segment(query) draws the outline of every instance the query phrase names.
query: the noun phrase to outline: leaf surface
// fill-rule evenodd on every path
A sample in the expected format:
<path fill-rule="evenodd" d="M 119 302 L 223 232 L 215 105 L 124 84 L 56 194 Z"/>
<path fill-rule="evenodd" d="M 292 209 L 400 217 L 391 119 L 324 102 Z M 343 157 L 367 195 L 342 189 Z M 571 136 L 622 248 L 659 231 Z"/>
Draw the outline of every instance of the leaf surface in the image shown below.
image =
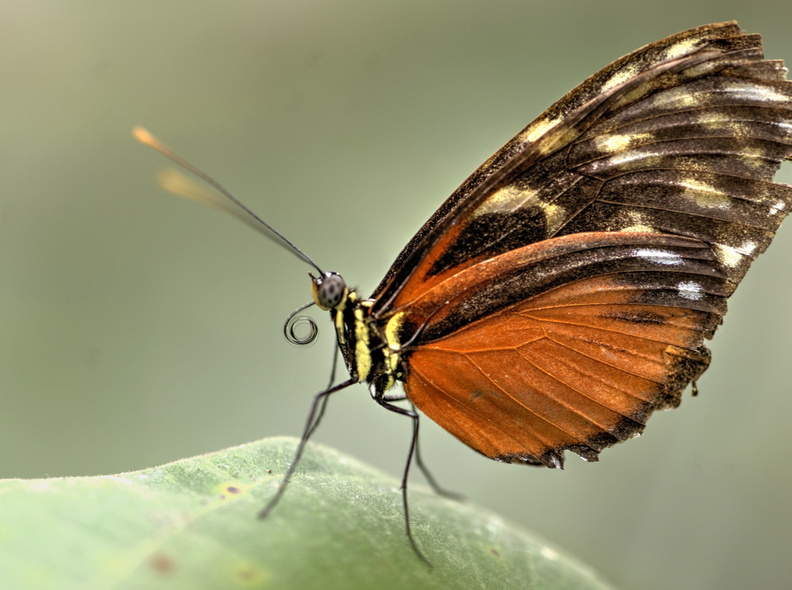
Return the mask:
<path fill-rule="evenodd" d="M 269 439 L 136 472 L 107 476 L 0 481 L 0 587 L 12 589 L 233 589 L 240 588 L 291 589 L 514 588 L 603 590 L 609 587 L 593 573 L 545 543 L 476 506 L 444 499 L 413 485 L 410 491 L 413 533 L 434 567 L 429 568 L 414 555 L 405 536 L 398 481 L 331 449 L 311 444 L 287 493 L 270 517 L 262 521 L 255 516 L 275 490 L 296 448 L 294 438 Z"/>

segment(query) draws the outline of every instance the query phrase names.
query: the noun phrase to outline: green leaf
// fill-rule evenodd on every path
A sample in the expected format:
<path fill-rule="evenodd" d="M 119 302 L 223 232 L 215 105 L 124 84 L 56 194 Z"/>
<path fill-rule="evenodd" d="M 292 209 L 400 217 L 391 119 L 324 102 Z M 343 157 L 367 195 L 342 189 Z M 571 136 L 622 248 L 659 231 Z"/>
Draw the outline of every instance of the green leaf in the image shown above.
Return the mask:
<path fill-rule="evenodd" d="M 287 493 L 269 518 L 262 521 L 255 516 L 275 491 L 296 447 L 294 439 L 269 439 L 147 470 L 109 476 L 0 481 L 0 589 L 230 589 L 242 588 L 325 589 L 459 589 L 474 588 L 607 589 L 607 585 L 591 572 L 554 549 L 479 507 L 438 497 L 414 485 L 410 491 L 412 522 L 416 539 L 431 562 L 431 569 L 416 557 L 405 536 L 399 482 L 334 450 L 311 444 Z"/>

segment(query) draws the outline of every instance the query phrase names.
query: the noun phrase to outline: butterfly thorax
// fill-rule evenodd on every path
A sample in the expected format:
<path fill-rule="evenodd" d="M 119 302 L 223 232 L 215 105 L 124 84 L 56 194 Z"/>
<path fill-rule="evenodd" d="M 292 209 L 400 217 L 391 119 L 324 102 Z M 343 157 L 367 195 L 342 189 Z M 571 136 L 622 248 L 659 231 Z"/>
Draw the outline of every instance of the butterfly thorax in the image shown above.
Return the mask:
<path fill-rule="evenodd" d="M 355 291 L 349 290 L 346 298 L 337 306 L 330 310 L 337 335 L 337 341 L 350 376 L 360 382 L 366 381 L 369 385 L 372 395 L 378 395 L 391 388 L 403 375 L 400 326 L 400 315 L 394 316 L 384 324 L 371 314 L 373 300 L 361 300 Z"/>
<path fill-rule="evenodd" d="M 392 315 L 386 320 L 381 320 L 372 314 L 373 300 L 362 300 L 356 292 L 347 286 L 340 274 L 333 272 L 327 272 L 318 277 L 312 277 L 312 289 L 315 302 L 321 308 L 330 311 L 332 320 L 336 330 L 338 344 L 350 376 L 357 381 L 369 383 L 372 395 L 378 396 L 393 386 L 396 380 L 403 379 L 404 373 L 402 348 L 403 336 L 403 314 L 399 313 Z"/>

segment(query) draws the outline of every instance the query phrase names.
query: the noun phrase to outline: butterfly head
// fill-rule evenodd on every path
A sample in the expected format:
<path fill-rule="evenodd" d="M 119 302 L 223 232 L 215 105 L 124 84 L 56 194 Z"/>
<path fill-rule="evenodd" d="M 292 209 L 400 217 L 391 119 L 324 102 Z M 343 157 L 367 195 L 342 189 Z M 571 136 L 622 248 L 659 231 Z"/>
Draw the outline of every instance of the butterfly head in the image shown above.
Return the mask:
<path fill-rule="evenodd" d="M 317 277 L 309 274 L 312 280 L 312 292 L 313 298 L 318 307 L 324 310 L 336 309 L 343 306 L 343 303 L 348 299 L 350 291 L 341 275 L 335 272 L 331 271 L 322 273 Z"/>

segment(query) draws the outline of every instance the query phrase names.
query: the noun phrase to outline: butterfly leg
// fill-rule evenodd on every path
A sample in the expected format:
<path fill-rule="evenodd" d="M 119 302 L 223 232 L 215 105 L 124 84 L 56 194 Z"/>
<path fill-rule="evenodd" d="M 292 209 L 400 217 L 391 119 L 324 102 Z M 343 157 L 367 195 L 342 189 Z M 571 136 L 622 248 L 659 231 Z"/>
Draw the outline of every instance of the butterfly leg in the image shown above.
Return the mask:
<path fill-rule="evenodd" d="M 407 409 L 394 404 L 393 402 L 405 400 L 407 396 L 386 396 L 379 393 L 374 396 L 375 401 L 383 407 L 393 412 L 407 417 L 412 420 L 413 428 L 413 432 L 411 440 L 407 459 L 402 478 L 401 487 L 405 524 L 405 528 L 406 534 L 414 552 L 427 566 L 432 567 L 431 564 L 418 546 L 412 534 L 409 510 L 407 487 L 409 472 L 413 457 L 416 453 L 419 429 L 419 416 L 413 407 Z"/>
<path fill-rule="evenodd" d="M 425 464 L 420 449 L 420 442 L 416 433 L 415 442 L 415 450 L 414 454 L 416 463 L 427 481 L 434 492 L 440 496 L 458 501 L 463 501 L 465 496 L 449 490 L 441 486 Z M 380 399 L 375 393 L 374 399 L 383 406 L 383 401 L 389 403 L 394 402 L 409 401 L 409 399 L 405 394 L 397 395 L 384 395 L 380 394 Z M 412 413 L 418 416 L 415 405 L 410 402 Z"/>
<path fill-rule="evenodd" d="M 326 402 L 329 396 L 355 383 L 355 379 L 349 379 L 339 384 L 329 388 L 317 394 L 314 398 L 304 431 L 294 456 L 284 477 L 275 495 L 259 513 L 258 517 L 262 519 L 267 517 L 283 496 L 300 461 L 308 441 L 311 435 L 319 424 L 325 408 Z"/>
<path fill-rule="evenodd" d="M 464 501 L 464 496 L 456 492 L 448 490 L 440 485 L 424 463 L 420 449 L 420 442 L 416 437 L 415 452 L 415 457 L 416 463 L 433 490 L 437 494 L 446 498 L 458 501 Z M 411 402 L 412 411 L 417 414 L 415 407 Z"/>
<path fill-rule="evenodd" d="M 329 399 L 329 395 L 325 395 L 323 398 L 313 423 L 304 436 L 310 437 L 322 419 Z M 333 358 L 331 368 L 331 373 L 326 390 L 330 390 L 332 388 L 335 378 L 339 353 L 339 348 L 334 346 Z"/>

